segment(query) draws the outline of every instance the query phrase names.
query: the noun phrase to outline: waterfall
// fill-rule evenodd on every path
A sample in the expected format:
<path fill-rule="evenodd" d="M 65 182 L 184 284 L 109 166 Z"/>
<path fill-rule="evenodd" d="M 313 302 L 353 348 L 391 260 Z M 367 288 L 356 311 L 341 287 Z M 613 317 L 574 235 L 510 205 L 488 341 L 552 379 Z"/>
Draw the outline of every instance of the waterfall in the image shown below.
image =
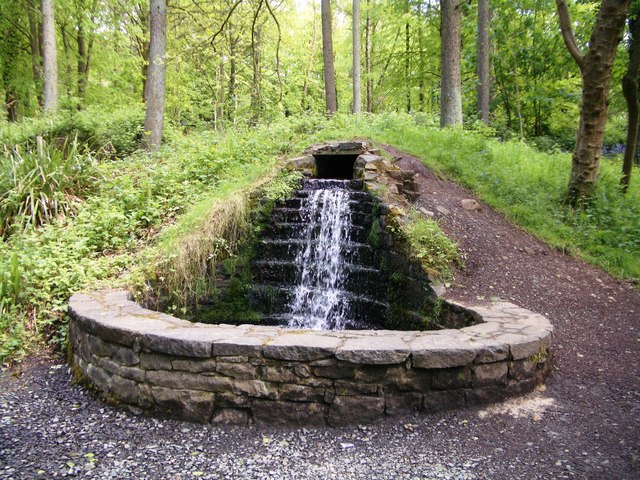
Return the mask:
<path fill-rule="evenodd" d="M 345 255 L 350 243 L 351 213 L 348 181 L 327 180 L 315 180 L 315 189 L 310 191 L 308 196 L 301 201 L 300 209 L 304 224 L 302 235 L 303 245 L 296 255 L 296 263 L 298 267 L 298 276 L 289 307 L 289 325 L 300 328 L 323 329 L 343 329 L 349 318 L 349 297 L 345 291 L 345 283 L 347 275 L 345 269 Z"/>

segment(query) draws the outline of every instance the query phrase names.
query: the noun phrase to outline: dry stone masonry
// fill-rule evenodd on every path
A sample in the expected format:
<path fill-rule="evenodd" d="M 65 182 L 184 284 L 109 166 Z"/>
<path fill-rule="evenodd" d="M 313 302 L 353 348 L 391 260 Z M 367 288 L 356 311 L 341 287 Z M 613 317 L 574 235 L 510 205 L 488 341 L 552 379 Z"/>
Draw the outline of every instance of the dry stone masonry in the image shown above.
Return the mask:
<path fill-rule="evenodd" d="M 208 325 L 190 322 L 143 308 L 122 291 L 100 291 L 87 294 L 76 294 L 70 300 L 70 360 L 77 378 L 91 385 L 109 401 L 124 406 L 137 413 L 148 412 L 192 421 L 239 424 L 335 425 L 366 422 L 388 415 L 453 408 L 493 401 L 530 390 L 543 379 L 548 370 L 552 326 L 545 317 L 508 303 L 497 303 L 471 311 L 481 322 L 467 328 L 421 332 L 377 330 L 312 331 L 262 326 Z"/>

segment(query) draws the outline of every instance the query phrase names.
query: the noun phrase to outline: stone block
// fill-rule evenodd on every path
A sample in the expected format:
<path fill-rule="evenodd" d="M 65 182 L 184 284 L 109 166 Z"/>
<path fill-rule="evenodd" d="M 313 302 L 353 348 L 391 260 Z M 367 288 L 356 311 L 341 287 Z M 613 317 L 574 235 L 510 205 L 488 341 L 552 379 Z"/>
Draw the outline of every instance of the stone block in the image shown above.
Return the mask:
<path fill-rule="evenodd" d="M 217 362 L 216 370 L 219 374 L 237 379 L 253 379 L 258 378 L 259 374 L 258 367 L 250 364 L 251 363 L 235 363 Z"/>
<path fill-rule="evenodd" d="M 506 361 L 491 363 L 476 365 L 473 369 L 473 386 L 502 385 L 506 383 L 508 371 L 508 365 Z"/>
<path fill-rule="evenodd" d="M 463 366 L 471 363 L 479 352 L 477 347 L 470 345 L 468 337 L 461 333 L 455 330 L 444 330 L 436 332 L 423 332 L 411 341 L 411 345 L 412 363 L 414 367 L 421 368 L 446 368 Z"/>
<path fill-rule="evenodd" d="M 466 400 L 468 405 L 477 405 L 501 401 L 507 398 L 510 394 L 509 390 L 503 386 L 488 386 L 476 388 L 466 390 Z"/>
<path fill-rule="evenodd" d="M 212 353 L 212 343 L 222 337 L 218 331 L 201 328 L 191 328 L 186 327 L 182 328 L 158 332 L 147 332 L 140 336 L 140 343 L 143 349 L 166 354 L 186 357 L 205 358 L 211 357 Z"/>
<path fill-rule="evenodd" d="M 260 400 L 254 400 L 252 407 L 253 420 L 259 425 L 284 426 L 321 426 L 325 424 L 326 406 L 322 404 L 313 402 L 308 403 L 280 401 Z"/>
<path fill-rule="evenodd" d="M 331 425 L 343 425 L 361 423 L 367 423 L 382 417 L 385 409 L 385 401 L 384 397 L 363 396 L 340 396 L 336 396 L 329 409 L 328 422 Z"/>
<path fill-rule="evenodd" d="M 360 382 L 340 380 L 335 380 L 335 391 L 337 395 L 346 396 L 359 395 L 363 394 L 368 395 L 377 395 L 382 388 L 382 385 L 378 384 L 368 384 Z"/>
<path fill-rule="evenodd" d="M 454 368 L 438 369 L 432 371 L 432 387 L 437 390 L 448 390 L 471 386 L 471 375 L 470 368 L 466 367 L 458 367 Z"/>
<path fill-rule="evenodd" d="M 523 380 L 532 377 L 536 369 L 536 364 L 530 359 L 525 359 L 523 360 L 509 362 L 509 378 L 516 380 Z"/>
<path fill-rule="evenodd" d="M 232 382 L 231 387 L 232 392 L 237 395 L 246 395 L 250 397 L 276 399 L 278 396 L 277 385 L 259 380 L 238 380 Z"/>
<path fill-rule="evenodd" d="M 213 345 L 213 356 L 217 357 L 224 356 L 238 356 L 261 357 L 262 354 L 263 344 L 267 342 L 270 337 L 265 335 L 254 335 L 246 336 L 234 336 L 227 339 L 216 341 Z"/>
<path fill-rule="evenodd" d="M 463 389 L 455 389 L 457 390 L 435 391 L 431 391 L 425 392 L 423 400 L 424 412 L 435 412 L 449 409 L 462 408 L 465 406 L 465 393 Z"/>
<path fill-rule="evenodd" d="M 87 377 L 99 390 L 103 392 L 107 392 L 109 387 L 109 379 L 111 375 L 107 372 L 101 368 L 89 363 L 86 368 L 85 372 Z"/>
<path fill-rule="evenodd" d="M 250 407 L 252 399 L 246 395 L 240 394 L 237 395 L 230 391 L 219 392 L 215 394 L 216 400 L 216 409 L 225 408 L 236 408 L 245 409 Z"/>
<path fill-rule="evenodd" d="M 113 361 L 125 367 L 129 366 L 133 366 L 139 364 L 140 360 L 138 353 L 134 352 L 132 348 L 125 347 L 121 347 L 117 345 L 113 344 L 111 347 L 111 357 Z"/>
<path fill-rule="evenodd" d="M 89 335 L 86 339 L 88 346 L 89 352 L 95 356 L 106 357 L 111 356 L 113 350 L 112 345 L 105 342 L 99 338 L 95 336 Z"/>
<path fill-rule="evenodd" d="M 189 372 L 193 373 L 214 372 L 216 371 L 216 359 L 205 359 L 201 360 L 187 359 L 175 359 L 171 361 L 171 366 L 173 370 L 177 370 Z"/>
<path fill-rule="evenodd" d="M 212 419 L 212 423 L 216 424 L 233 425 L 245 426 L 248 422 L 248 411 L 243 409 L 227 408 L 216 410 L 214 414 Z"/>
<path fill-rule="evenodd" d="M 210 376 L 185 372 L 167 371 L 148 371 L 146 374 L 146 381 L 152 385 L 170 388 L 181 389 L 200 390 L 214 392 L 229 391 L 232 387 L 234 380 L 228 377 Z"/>
<path fill-rule="evenodd" d="M 385 394 L 385 413 L 389 415 L 397 415 L 414 413 L 414 412 L 423 410 L 423 394 L 416 392 L 406 392 L 408 393 L 399 394 L 389 393 Z"/>
<path fill-rule="evenodd" d="M 374 365 L 395 364 L 402 363 L 409 357 L 410 351 L 408 344 L 397 335 L 391 336 L 370 336 L 347 339 L 336 351 L 335 356 L 340 360 L 358 364 L 369 364 Z"/>
<path fill-rule="evenodd" d="M 153 353 L 141 352 L 139 356 L 140 360 L 139 365 L 141 369 L 146 370 L 172 370 L 172 357 L 164 355 Z"/>
<path fill-rule="evenodd" d="M 109 384 L 109 390 L 120 402 L 131 404 L 138 404 L 139 392 L 139 384 L 133 380 L 127 379 L 117 375 L 113 375 L 110 379 Z"/>
<path fill-rule="evenodd" d="M 288 384 L 282 384 L 279 389 L 278 399 L 282 400 L 304 402 L 323 402 L 325 395 L 325 389 L 320 387 L 312 387 L 300 385 Z"/>
<path fill-rule="evenodd" d="M 315 376 L 333 379 L 341 379 L 354 378 L 355 374 L 355 367 L 350 367 L 333 365 L 331 366 L 317 367 L 313 368 L 313 373 Z"/>
<path fill-rule="evenodd" d="M 197 390 L 177 389 L 158 387 L 152 387 L 151 391 L 157 410 L 174 418 L 178 418 L 191 421 L 205 423 L 209 422 L 212 417 L 214 405 L 214 394 Z"/>
<path fill-rule="evenodd" d="M 261 372 L 260 377 L 264 380 L 273 382 L 286 383 L 297 383 L 299 377 L 295 372 L 294 368 L 290 367 L 280 366 L 260 366 Z"/>
<path fill-rule="evenodd" d="M 310 332 L 294 332 L 282 334 L 276 337 L 263 347 L 263 353 L 265 357 L 285 360 L 300 361 L 311 361 L 332 356 L 342 341 L 338 338 L 324 335 L 320 332 Z"/>

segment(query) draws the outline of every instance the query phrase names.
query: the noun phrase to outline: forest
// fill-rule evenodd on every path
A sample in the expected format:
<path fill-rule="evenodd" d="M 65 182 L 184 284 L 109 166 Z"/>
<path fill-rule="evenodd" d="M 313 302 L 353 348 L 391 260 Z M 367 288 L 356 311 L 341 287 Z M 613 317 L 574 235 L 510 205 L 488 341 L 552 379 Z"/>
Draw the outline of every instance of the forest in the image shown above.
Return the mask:
<path fill-rule="evenodd" d="M 66 337 L 66 305 L 70 295 L 86 287 L 137 286 L 176 274 L 171 262 L 178 244 L 213 210 L 224 216 L 224 201 L 272 174 L 279 158 L 295 155 L 312 143 L 332 139 L 365 138 L 395 146 L 420 158 L 430 169 L 465 186 L 517 224 L 559 250 L 591 262 L 620 278 L 640 281 L 640 192 L 635 145 L 638 134 L 639 1 L 607 0 L 353 0 L 0 0 L 0 95 L 3 103 L 0 131 L 0 362 L 14 361 L 47 348 L 63 348 Z"/>

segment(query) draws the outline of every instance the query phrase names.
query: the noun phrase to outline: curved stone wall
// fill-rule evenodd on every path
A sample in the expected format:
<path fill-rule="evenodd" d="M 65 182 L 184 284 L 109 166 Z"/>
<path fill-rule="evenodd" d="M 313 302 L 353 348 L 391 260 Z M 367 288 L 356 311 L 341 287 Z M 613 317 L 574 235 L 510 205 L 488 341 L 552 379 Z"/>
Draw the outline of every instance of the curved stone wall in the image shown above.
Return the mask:
<path fill-rule="evenodd" d="M 543 379 L 548 370 L 552 326 L 546 318 L 508 303 L 497 303 L 472 310 L 483 322 L 463 329 L 419 332 L 389 331 L 307 331 L 251 325 L 208 325 L 184 321 L 168 315 L 142 308 L 123 291 L 102 291 L 75 295 L 69 301 L 70 325 L 70 360 L 76 376 L 90 384 L 109 401 L 126 406 L 136 413 L 148 412 L 199 422 L 318 425 L 368 422 L 381 416 L 459 407 L 496 400 L 530 390 Z"/>

